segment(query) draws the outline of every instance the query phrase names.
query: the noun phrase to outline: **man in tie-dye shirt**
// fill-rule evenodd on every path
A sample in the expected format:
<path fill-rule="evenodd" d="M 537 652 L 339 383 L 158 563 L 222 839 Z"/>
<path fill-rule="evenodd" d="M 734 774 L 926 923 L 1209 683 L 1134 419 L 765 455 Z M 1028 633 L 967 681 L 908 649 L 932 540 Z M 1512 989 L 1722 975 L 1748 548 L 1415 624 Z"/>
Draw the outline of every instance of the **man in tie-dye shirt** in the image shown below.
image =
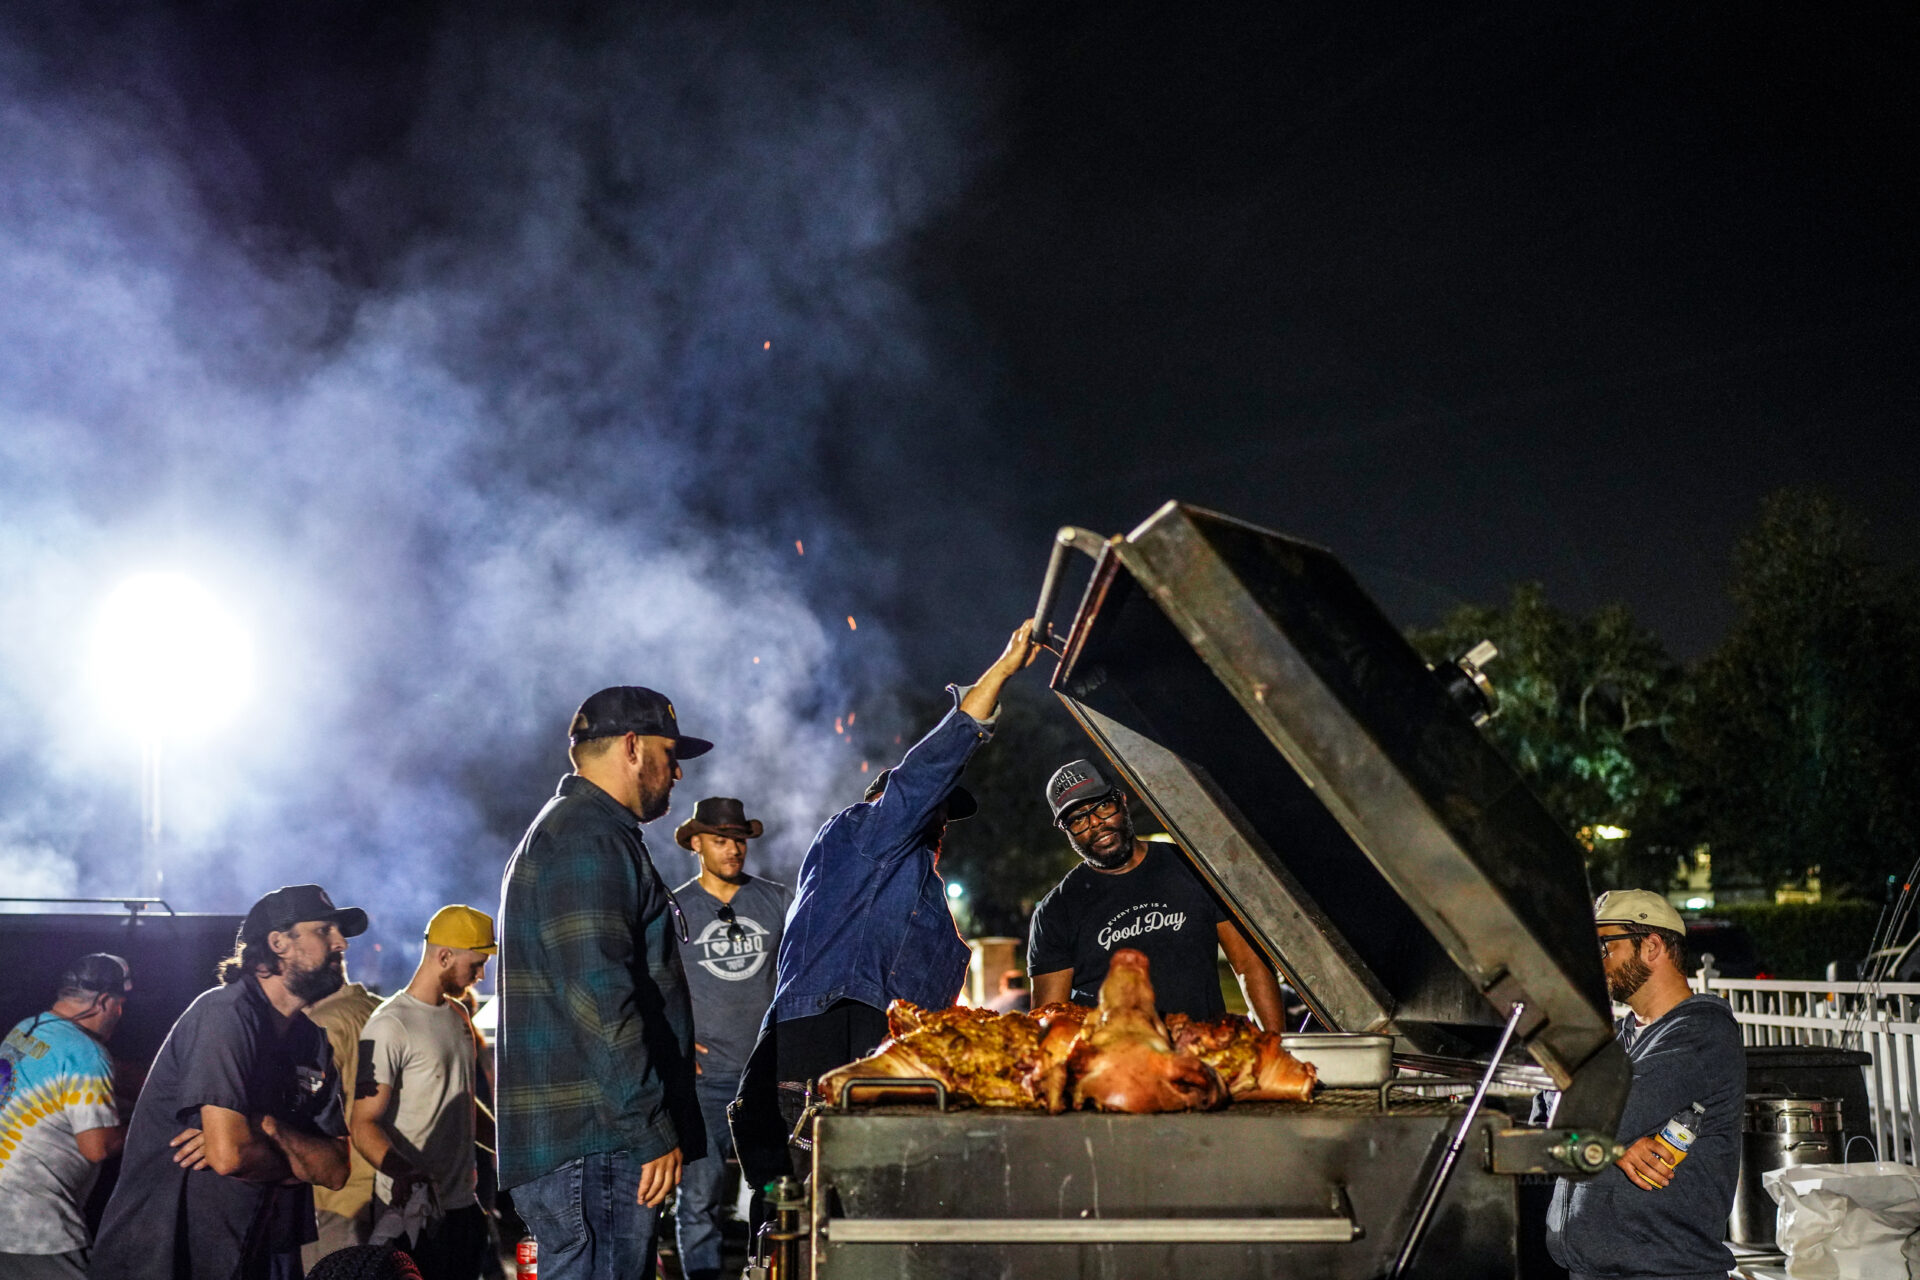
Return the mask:
<path fill-rule="evenodd" d="M 112 1062 L 104 1045 L 121 1019 L 132 985 L 129 967 L 122 958 L 98 952 L 78 959 L 63 975 L 52 1008 L 15 1026 L 0 1044 L 0 1275 L 10 1280 L 81 1280 L 87 1269 L 88 1240 L 81 1210 L 99 1163 L 120 1151 L 125 1131 L 115 1106 Z"/>

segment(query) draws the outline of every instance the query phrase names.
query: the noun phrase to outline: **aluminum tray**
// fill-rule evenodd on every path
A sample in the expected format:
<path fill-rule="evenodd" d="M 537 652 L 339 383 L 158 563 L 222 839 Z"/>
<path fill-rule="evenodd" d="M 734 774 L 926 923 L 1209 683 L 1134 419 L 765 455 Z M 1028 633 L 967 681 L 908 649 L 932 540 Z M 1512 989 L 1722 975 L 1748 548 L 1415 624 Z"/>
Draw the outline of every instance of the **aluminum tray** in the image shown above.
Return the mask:
<path fill-rule="evenodd" d="M 1382 1085 L 1393 1076 L 1393 1037 L 1383 1034 L 1357 1033 L 1303 1033 L 1282 1035 L 1282 1045 L 1289 1054 L 1315 1067 L 1319 1084 L 1324 1088 L 1370 1088 Z"/>

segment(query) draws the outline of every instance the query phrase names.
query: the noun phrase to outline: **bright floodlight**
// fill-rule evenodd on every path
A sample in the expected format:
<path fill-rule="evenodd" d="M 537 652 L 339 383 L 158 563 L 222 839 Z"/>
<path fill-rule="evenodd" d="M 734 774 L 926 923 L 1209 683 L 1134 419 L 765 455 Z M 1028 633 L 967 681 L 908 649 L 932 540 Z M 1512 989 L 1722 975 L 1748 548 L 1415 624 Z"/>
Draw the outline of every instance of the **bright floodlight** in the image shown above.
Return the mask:
<path fill-rule="evenodd" d="M 964 894 L 964 887 L 958 882 L 949 882 L 946 887 L 946 894 L 950 899 L 957 900 Z"/>
<path fill-rule="evenodd" d="M 149 573 L 129 579 L 114 590 L 101 609 L 93 646 L 93 680 L 109 718 L 104 723 L 131 729 L 150 739 L 190 737 L 219 727 L 237 713 L 251 689 L 252 647 L 244 628 L 198 584 L 178 573 Z"/>

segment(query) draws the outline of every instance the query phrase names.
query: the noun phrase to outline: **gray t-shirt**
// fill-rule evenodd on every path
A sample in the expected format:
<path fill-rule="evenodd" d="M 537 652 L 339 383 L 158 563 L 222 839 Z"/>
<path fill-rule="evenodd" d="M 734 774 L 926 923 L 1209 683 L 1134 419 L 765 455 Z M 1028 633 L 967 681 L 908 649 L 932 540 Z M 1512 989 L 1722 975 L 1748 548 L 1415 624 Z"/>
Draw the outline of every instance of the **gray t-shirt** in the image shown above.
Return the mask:
<path fill-rule="evenodd" d="M 1655 1192 L 1634 1186 L 1616 1164 L 1587 1179 L 1562 1178 L 1556 1186 L 1548 1215 L 1548 1252 L 1576 1277 L 1722 1280 L 1734 1264 L 1723 1238 L 1733 1199 L 1740 1158 L 1745 1086 L 1745 1057 L 1738 1023 L 1723 998 L 1696 994 L 1644 1027 L 1630 1014 L 1616 1028 L 1632 1066 L 1632 1082 L 1615 1137 L 1624 1146 L 1657 1132 L 1669 1119 L 1699 1101 L 1706 1109 L 1695 1142 L 1667 1188 Z"/>
<path fill-rule="evenodd" d="M 784 884 L 751 877 L 726 904 L 706 891 L 696 877 L 674 890 L 686 918 L 690 940 L 679 945 L 693 1004 L 696 1044 L 708 1050 L 694 1054 L 704 1082 L 736 1082 L 755 1043 L 760 1024 L 776 990 L 776 957 L 792 893 Z M 731 907 L 732 922 L 722 918 L 722 907 Z"/>
<path fill-rule="evenodd" d="M 385 1125 L 394 1144 L 413 1167 L 431 1175 L 443 1214 L 476 1202 L 474 1080 L 476 1044 L 466 1012 L 450 1000 L 430 1006 L 403 989 L 383 1002 L 371 1015 L 361 1033 L 357 1091 L 360 1097 L 373 1097 L 381 1084 L 393 1088 Z M 392 1202 L 392 1179 L 376 1173 L 375 1190 L 382 1203 Z"/>

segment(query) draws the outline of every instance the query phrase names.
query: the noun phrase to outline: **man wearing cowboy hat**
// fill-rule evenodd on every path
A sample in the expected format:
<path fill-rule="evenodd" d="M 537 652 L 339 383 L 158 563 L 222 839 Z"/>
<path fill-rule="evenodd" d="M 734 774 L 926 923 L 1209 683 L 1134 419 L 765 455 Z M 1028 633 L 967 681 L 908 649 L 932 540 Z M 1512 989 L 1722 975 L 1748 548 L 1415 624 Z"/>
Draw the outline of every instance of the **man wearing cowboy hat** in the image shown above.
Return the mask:
<path fill-rule="evenodd" d="M 762 821 L 748 818 L 739 798 L 711 797 L 699 801 L 692 816 L 675 830 L 675 842 L 698 858 L 699 873 L 674 890 L 687 920 L 688 936 L 679 946 L 694 1010 L 696 1093 L 707 1136 L 707 1155 L 685 1165 L 675 1213 L 681 1270 L 688 1280 L 713 1280 L 720 1275 L 726 1162 L 733 1150 L 725 1115 L 775 989 L 775 956 L 792 893 L 786 886 L 744 872 L 748 841 L 763 835 Z"/>

